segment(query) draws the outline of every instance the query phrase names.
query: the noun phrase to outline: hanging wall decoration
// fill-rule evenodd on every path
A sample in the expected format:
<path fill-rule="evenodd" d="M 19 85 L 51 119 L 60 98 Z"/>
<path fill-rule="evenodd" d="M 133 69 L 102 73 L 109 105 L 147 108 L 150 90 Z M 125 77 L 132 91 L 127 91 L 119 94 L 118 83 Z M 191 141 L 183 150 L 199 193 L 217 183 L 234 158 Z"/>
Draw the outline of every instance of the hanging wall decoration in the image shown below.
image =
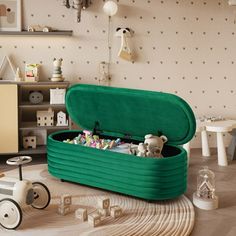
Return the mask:
<path fill-rule="evenodd" d="M 21 31 L 21 0 L 0 0 L 0 31 Z"/>
<path fill-rule="evenodd" d="M 88 0 L 73 0 L 71 5 L 69 0 L 63 0 L 62 4 L 64 4 L 62 5 L 69 9 L 71 8 L 76 10 L 77 16 L 77 22 L 79 23 L 81 20 L 81 13 L 82 9 L 85 9 L 92 3 Z"/>
<path fill-rule="evenodd" d="M 128 38 L 132 37 L 130 28 L 117 28 L 116 31 L 116 36 L 121 38 L 121 45 L 120 49 L 118 53 L 118 57 L 119 57 L 123 59 L 128 61 L 132 61 L 133 57 L 131 50 L 128 44 Z"/>

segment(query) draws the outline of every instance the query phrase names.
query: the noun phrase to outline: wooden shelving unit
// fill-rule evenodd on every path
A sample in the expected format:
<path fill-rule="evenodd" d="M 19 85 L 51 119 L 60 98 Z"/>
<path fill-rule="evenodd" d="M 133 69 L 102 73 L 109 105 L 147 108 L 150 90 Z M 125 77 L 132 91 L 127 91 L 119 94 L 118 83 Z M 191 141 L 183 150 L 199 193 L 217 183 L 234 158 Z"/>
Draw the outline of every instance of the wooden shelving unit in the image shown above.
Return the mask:
<path fill-rule="evenodd" d="M 38 108 L 39 109 L 44 108 L 48 108 L 49 106 L 53 108 L 56 108 L 61 107 L 62 109 L 66 107 L 65 106 L 64 104 L 51 104 L 48 102 L 43 102 L 43 103 L 35 105 L 34 104 L 34 108 Z M 27 109 L 25 108 L 30 108 L 28 109 L 32 108 L 32 104 L 29 102 L 23 102 L 23 104 L 22 102 L 20 106 L 19 104 L 19 108 L 22 108 L 20 109 L 24 108 Z"/>
<path fill-rule="evenodd" d="M 45 130 L 43 129 L 52 130 L 62 130 L 70 128 L 67 126 L 37 126 L 37 123 L 35 122 L 22 122 L 20 127 L 18 128 L 21 130 Z"/>
<path fill-rule="evenodd" d="M 17 154 L 20 155 L 25 155 L 40 154 L 45 154 L 46 152 L 46 146 L 44 145 L 40 146 L 36 146 L 38 147 L 35 149 L 25 149 L 21 148 Z"/>
<path fill-rule="evenodd" d="M 37 32 L 21 31 L 0 31 L 0 35 L 3 36 L 72 36 L 73 32 L 72 30 L 57 30 L 59 31 L 43 32 Z"/>
<path fill-rule="evenodd" d="M 68 81 L 60 82 L 52 82 L 48 81 L 42 82 L 26 82 L 4 81 L 0 81 L 0 85 L 3 84 L 16 84 L 18 89 L 18 129 L 19 143 L 18 152 L 10 153 L 8 154 L 15 155 L 23 155 L 42 154 L 46 154 L 46 140 L 48 135 L 53 132 L 60 130 L 66 130 L 71 128 L 71 123 L 67 113 L 67 117 L 69 120 L 69 126 L 56 126 L 56 116 L 57 112 L 61 111 L 66 112 L 66 108 L 65 104 L 50 104 L 50 89 L 61 88 L 67 89 L 70 85 Z M 54 112 L 54 126 L 37 126 L 37 120 L 36 115 L 37 111 L 42 110 L 48 110 L 49 106 Z M 23 149 L 23 136 L 32 135 L 30 134 L 37 136 L 37 145 L 36 149 L 31 148 L 29 149 Z M 29 100 L 29 95 L 31 91 L 41 91 L 43 95 L 43 102 L 38 104 L 32 104 Z"/>

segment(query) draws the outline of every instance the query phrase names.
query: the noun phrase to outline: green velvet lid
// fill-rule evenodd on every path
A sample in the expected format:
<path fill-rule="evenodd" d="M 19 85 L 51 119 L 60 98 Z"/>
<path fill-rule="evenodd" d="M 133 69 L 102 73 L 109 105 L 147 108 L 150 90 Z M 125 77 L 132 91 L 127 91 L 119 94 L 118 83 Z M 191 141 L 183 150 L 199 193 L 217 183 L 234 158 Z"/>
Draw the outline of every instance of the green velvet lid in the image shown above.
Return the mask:
<path fill-rule="evenodd" d="M 135 139 L 142 140 L 146 134 L 162 134 L 168 137 L 168 144 L 177 145 L 184 144 L 191 140 L 194 134 L 195 134 L 196 124 L 194 115 L 189 105 L 182 99 L 175 95 L 166 93 L 131 89 L 110 87 L 92 85 L 78 84 L 70 87 L 67 92 L 66 97 L 66 108 L 72 120 L 84 129 L 93 130 L 97 122 L 97 129 L 108 135 L 120 137 L 126 136 L 130 136 Z"/>

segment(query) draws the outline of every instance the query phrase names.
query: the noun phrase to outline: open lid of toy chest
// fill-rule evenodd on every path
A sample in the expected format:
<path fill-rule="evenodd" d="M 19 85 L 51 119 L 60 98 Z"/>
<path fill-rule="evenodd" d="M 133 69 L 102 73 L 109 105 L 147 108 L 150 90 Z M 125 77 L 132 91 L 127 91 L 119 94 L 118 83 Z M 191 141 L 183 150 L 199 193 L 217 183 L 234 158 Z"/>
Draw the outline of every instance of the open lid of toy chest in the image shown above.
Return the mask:
<path fill-rule="evenodd" d="M 196 124 L 194 115 L 189 105 L 184 100 L 177 96 L 167 93 L 120 88 L 81 84 L 77 84 L 70 87 L 67 92 L 66 97 L 66 108 L 72 120 L 81 127 L 88 130 L 94 130 L 94 128 L 100 131 L 104 134 L 116 137 L 129 137 L 132 139 L 143 140 L 146 134 L 162 134 L 168 137 L 168 144 L 177 145 L 187 143 L 193 136 L 195 134 Z"/>

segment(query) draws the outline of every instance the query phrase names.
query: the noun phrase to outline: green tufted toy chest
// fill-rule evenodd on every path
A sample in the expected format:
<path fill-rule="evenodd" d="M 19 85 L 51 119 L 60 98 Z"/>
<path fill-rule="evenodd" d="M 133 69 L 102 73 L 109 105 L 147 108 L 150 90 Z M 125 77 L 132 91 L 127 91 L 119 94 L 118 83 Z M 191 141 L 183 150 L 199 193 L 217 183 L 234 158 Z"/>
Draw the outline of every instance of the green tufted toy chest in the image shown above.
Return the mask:
<path fill-rule="evenodd" d="M 65 143 L 62 140 L 71 139 L 77 136 L 82 131 L 62 131 L 51 134 L 48 138 L 47 146 L 48 164 L 48 169 L 51 174 L 57 178 L 78 183 L 137 197 L 148 200 L 159 200 L 176 198 L 185 192 L 187 187 L 187 152 L 179 145 L 187 143 L 192 138 L 195 133 L 196 125 L 194 115 L 190 107 L 184 100 L 177 96 L 167 93 L 90 85 L 83 85 L 79 84 L 70 87 L 66 95 L 66 106 L 72 120 L 84 129 L 92 131 L 102 137 L 115 139 L 119 137 L 122 140 L 136 144 L 143 141 L 146 134 L 156 134 L 160 133 L 168 137 L 168 141 L 162 152 L 164 158 L 145 158 L 122 153 L 113 152 L 109 150 L 102 150 L 84 146 Z"/>

